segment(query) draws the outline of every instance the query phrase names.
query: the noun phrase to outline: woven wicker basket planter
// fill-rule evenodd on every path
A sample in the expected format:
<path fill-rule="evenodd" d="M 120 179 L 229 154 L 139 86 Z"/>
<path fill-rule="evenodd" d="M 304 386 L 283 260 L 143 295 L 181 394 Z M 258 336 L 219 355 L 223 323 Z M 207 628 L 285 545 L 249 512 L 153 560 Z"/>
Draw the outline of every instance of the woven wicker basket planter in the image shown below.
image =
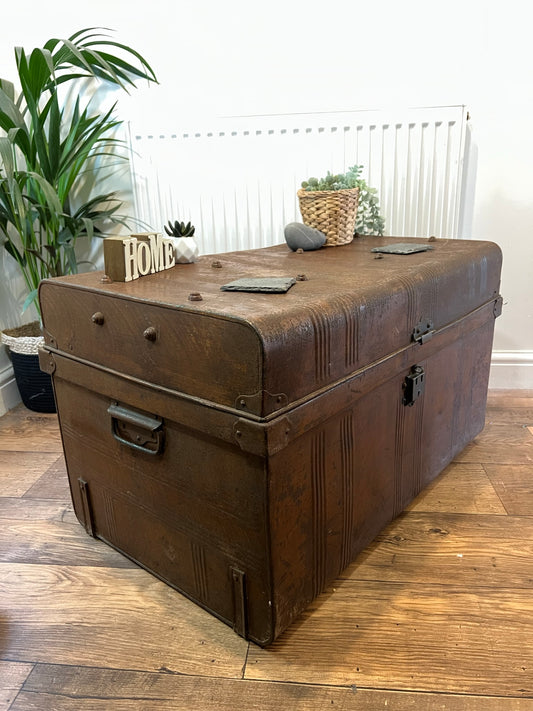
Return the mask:
<path fill-rule="evenodd" d="M 1 332 L 1 342 L 13 352 L 29 355 L 38 355 L 38 349 L 44 342 L 39 323 L 37 321 L 11 329 L 6 329 Z"/>
<path fill-rule="evenodd" d="M 38 351 L 44 340 L 42 336 L 39 322 L 34 322 L 17 328 L 4 330 L 1 334 L 1 341 L 9 350 L 16 381 L 22 401 L 27 408 L 33 411 L 47 413 L 56 412 L 51 376 L 40 370 Z"/>
<path fill-rule="evenodd" d="M 304 223 L 321 231 L 327 236 L 325 246 L 336 246 L 348 244 L 353 240 L 359 196 L 359 188 L 331 191 L 307 191 L 300 189 L 297 194 L 299 199 L 300 209 Z"/>

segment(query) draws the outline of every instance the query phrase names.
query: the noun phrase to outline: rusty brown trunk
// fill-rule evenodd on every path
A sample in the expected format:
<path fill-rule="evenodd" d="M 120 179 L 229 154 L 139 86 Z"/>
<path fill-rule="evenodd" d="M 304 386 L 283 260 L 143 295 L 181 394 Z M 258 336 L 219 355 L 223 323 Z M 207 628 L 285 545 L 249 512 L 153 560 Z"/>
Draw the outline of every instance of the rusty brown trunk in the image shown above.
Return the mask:
<path fill-rule="evenodd" d="M 39 288 L 45 339 L 40 365 L 52 375 L 75 513 L 90 534 L 104 540 L 232 626 L 238 634 L 267 646 L 357 555 L 483 428 L 494 324 L 501 307 L 499 292 L 501 253 L 497 245 L 484 241 L 435 240 L 431 252 L 377 257 L 372 247 L 403 242 L 426 244 L 426 239 L 358 238 L 349 245 L 298 254 L 283 246 L 211 256 L 127 283 L 105 283 L 101 271 L 44 281 Z M 295 277 L 297 281 L 285 294 L 224 292 L 220 287 L 236 278 Z"/>

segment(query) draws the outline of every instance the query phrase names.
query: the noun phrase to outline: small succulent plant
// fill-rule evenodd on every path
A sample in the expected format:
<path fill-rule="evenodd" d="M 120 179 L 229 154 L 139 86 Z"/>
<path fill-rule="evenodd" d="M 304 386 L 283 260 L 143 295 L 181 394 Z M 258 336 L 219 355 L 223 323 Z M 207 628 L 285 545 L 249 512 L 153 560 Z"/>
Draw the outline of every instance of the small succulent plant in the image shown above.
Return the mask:
<path fill-rule="evenodd" d="M 346 189 L 351 189 L 360 187 L 361 178 L 359 177 L 363 166 L 354 166 L 349 168 L 347 173 L 335 175 L 328 172 L 325 177 L 319 179 L 312 177 L 302 183 L 302 188 L 307 191 L 339 190 Z"/>
<path fill-rule="evenodd" d="M 169 219 L 168 228 L 165 224 L 164 229 L 168 236 L 175 237 L 194 237 L 195 228 L 190 221 L 186 224 L 177 220 L 173 223 Z"/>

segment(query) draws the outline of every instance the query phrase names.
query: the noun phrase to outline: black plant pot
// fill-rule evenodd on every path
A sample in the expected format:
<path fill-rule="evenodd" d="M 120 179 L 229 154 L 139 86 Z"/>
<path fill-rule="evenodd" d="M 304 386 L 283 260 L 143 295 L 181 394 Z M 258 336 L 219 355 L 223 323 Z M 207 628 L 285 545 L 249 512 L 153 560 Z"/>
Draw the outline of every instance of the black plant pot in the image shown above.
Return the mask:
<path fill-rule="evenodd" d="M 39 356 L 36 354 L 24 354 L 10 351 L 11 359 L 17 385 L 24 405 L 29 409 L 36 412 L 47 413 L 52 413 L 56 412 L 56 407 L 52 384 L 52 380 L 50 375 L 40 370 L 39 363 Z"/>

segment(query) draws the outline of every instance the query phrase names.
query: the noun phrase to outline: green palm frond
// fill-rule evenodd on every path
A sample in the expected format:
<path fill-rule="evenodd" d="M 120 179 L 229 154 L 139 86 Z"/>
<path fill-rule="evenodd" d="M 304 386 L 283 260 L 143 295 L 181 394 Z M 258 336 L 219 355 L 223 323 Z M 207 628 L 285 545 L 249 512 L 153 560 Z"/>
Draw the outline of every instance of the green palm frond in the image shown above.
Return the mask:
<path fill-rule="evenodd" d="M 77 271 L 75 246 L 78 239 L 102 236 L 111 225 L 127 225 L 127 217 L 118 213 L 122 204 L 114 192 L 91 195 L 82 202 L 79 197 L 84 188 L 94 183 L 94 170 L 127 159 L 123 142 L 115 135 L 122 122 L 115 117 L 115 105 L 103 113 L 90 105 L 95 89 L 82 100 L 85 79 L 96 79 L 126 91 L 135 86 L 138 80 L 157 81 L 154 71 L 137 51 L 112 39 L 105 28 L 88 28 L 76 32 L 67 39 L 54 38 L 28 53 L 21 47 L 14 48 L 19 88 L 8 79 L 0 79 L 0 238 L 6 251 L 19 265 L 29 291 L 24 308 L 35 300 L 39 281 L 43 278 Z M 61 103 L 58 88 L 69 83 L 77 96 L 72 106 Z"/>

